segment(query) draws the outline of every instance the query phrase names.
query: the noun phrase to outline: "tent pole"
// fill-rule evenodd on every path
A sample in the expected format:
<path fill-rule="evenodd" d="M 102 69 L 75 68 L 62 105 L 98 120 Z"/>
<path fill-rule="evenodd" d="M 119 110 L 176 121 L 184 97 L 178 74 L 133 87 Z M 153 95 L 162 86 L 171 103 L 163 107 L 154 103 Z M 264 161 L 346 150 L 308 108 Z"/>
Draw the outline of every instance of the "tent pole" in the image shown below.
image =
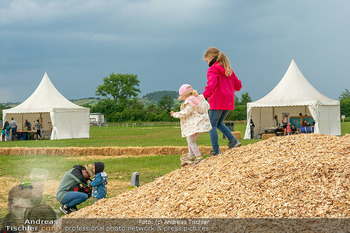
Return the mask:
<path fill-rule="evenodd" d="M 260 110 L 260 121 L 259 124 L 260 122 L 259 127 L 259 132 L 261 132 L 261 107 L 259 108 Z"/>

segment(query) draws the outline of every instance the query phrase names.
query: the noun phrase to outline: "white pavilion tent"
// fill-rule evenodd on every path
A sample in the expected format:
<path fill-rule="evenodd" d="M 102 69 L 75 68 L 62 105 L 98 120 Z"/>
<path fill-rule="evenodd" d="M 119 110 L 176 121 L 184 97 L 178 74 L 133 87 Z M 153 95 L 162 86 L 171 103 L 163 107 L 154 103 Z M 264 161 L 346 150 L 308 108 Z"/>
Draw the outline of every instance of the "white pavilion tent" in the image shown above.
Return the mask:
<path fill-rule="evenodd" d="M 66 99 L 54 86 L 46 73 L 45 73 L 41 82 L 37 88 L 29 98 L 19 105 L 10 109 L 3 110 L 3 121 L 10 121 L 12 117 L 17 121 L 18 130 L 24 130 L 24 123 L 26 119 L 31 123 L 32 128 L 38 118 L 43 127 L 43 132 L 49 133 L 51 140 L 56 139 L 88 138 L 89 138 L 90 128 L 90 109 L 79 106 Z"/>
<path fill-rule="evenodd" d="M 299 69 L 293 59 L 288 69 L 283 77 L 274 89 L 264 97 L 254 102 L 247 103 L 247 124 L 244 139 L 250 139 L 251 135 L 250 120 L 252 119 L 255 125 L 254 136 L 257 136 L 258 132 L 263 132 L 266 128 L 274 126 L 273 121 L 275 114 L 281 123 L 282 115 L 286 113 L 290 116 L 298 116 L 299 114 L 311 116 L 315 122 L 314 131 L 316 133 L 332 135 L 341 135 L 340 122 L 340 102 L 329 98 L 319 92 L 308 82 Z"/>

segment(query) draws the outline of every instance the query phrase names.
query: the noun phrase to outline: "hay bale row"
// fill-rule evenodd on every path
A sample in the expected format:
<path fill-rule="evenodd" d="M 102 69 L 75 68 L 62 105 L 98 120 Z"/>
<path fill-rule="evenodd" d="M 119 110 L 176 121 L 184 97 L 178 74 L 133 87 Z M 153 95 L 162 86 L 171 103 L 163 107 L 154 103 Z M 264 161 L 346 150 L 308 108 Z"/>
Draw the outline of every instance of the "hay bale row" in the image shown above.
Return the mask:
<path fill-rule="evenodd" d="M 237 139 L 242 139 L 241 132 L 239 131 L 235 131 L 231 133 L 233 134 L 233 136 Z"/>
<path fill-rule="evenodd" d="M 262 134 L 262 139 L 268 139 L 274 137 L 276 137 L 276 134 Z"/>
<path fill-rule="evenodd" d="M 350 217 L 350 136 L 339 137 L 316 134 L 301 134 L 287 137 L 275 137 L 242 147 L 230 150 L 223 154 L 209 158 L 197 165 L 185 167 L 174 171 L 159 178 L 152 182 L 118 196 L 99 201 L 95 204 L 68 215 L 67 218 L 84 218 L 147 217 L 189 217 L 222 217 L 245 218 L 268 217 L 276 218 L 293 217 L 303 218 L 308 217 L 335 218 Z"/>
<path fill-rule="evenodd" d="M 56 147 L 30 148 L 25 147 L 3 148 L 0 149 L 0 155 L 44 155 L 73 156 L 122 156 L 126 155 L 135 156 L 167 155 L 180 155 L 184 154 L 188 152 L 188 147 L 183 147 L 170 146 L 166 147 L 66 147 L 62 148 Z M 211 147 L 200 146 L 199 149 L 203 155 L 209 155 L 212 149 Z M 225 151 L 224 147 L 221 151 Z"/>

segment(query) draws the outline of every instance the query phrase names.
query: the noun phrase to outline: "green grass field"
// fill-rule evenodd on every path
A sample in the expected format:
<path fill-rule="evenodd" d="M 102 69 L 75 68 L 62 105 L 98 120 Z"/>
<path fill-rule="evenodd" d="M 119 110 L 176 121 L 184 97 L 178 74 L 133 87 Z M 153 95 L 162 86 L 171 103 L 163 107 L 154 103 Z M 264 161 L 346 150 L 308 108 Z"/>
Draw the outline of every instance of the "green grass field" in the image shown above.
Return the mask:
<path fill-rule="evenodd" d="M 152 127 L 148 126 L 126 127 L 120 126 L 96 127 L 90 127 L 90 139 L 49 140 L 12 141 L 0 143 L 0 147 L 113 147 L 118 147 L 137 146 L 141 147 L 152 146 L 187 146 L 186 139 L 181 137 L 181 133 L 180 126 L 173 125 L 171 126 L 156 126 Z M 209 135 L 209 133 L 203 133 L 198 139 L 197 144 L 203 146 L 211 146 Z M 235 124 L 235 131 L 240 131 L 243 138 L 246 125 L 241 123 L 242 124 Z M 222 135 L 219 131 L 219 142 L 221 146 L 226 146 L 228 140 L 224 140 Z M 241 140 L 243 145 L 256 142 L 258 140 Z"/>
<path fill-rule="evenodd" d="M 152 146 L 187 146 L 186 139 L 181 137 L 180 127 L 175 125 L 157 126 L 152 127 L 148 126 L 143 126 L 131 127 L 129 123 L 129 127 L 118 126 L 98 127 L 91 127 L 90 134 L 90 138 L 86 139 L 51 140 L 25 141 L 20 141 L 0 142 L 0 148 L 3 147 L 118 147 L 137 146 L 141 147 Z M 211 146 L 210 138 L 208 133 L 202 133 L 198 139 L 197 144 L 203 146 Z M 350 122 L 341 123 L 341 128 L 342 136 L 350 132 Z M 246 125 L 242 123 L 235 123 L 235 131 L 241 131 L 242 138 L 244 136 Z M 222 135 L 219 131 L 219 142 L 221 146 L 226 146 L 228 140 L 224 140 Z M 245 145 L 259 141 L 255 139 L 251 140 L 242 140 L 239 141 L 244 145 Z"/>
<path fill-rule="evenodd" d="M 32 169 L 37 168 L 44 169 L 48 171 L 47 181 L 45 186 L 43 203 L 48 204 L 54 209 L 58 209 L 60 205 L 55 198 L 55 194 L 59 183 L 64 173 L 77 164 L 93 163 L 95 161 L 101 161 L 105 163 L 105 170 L 109 176 L 108 193 L 108 198 L 129 190 L 130 181 L 132 173 L 136 171 L 140 173 L 141 186 L 151 181 L 160 176 L 166 174 L 180 167 L 179 155 L 161 156 L 133 157 L 124 158 L 118 157 L 98 156 L 100 157 L 86 156 L 73 157 L 65 156 L 0 156 L 0 162 L 1 166 L 0 175 L 0 184 L 2 188 L 0 191 L 0 218 L 3 218 L 7 213 L 7 203 L 8 193 L 12 187 L 29 180 Z M 76 147 L 133 146 L 187 146 L 186 139 L 180 136 L 180 126 L 135 127 L 109 126 L 107 127 L 91 127 L 91 139 L 57 140 L 22 141 L 6 142 L 0 142 L 1 147 L 68 147 L 72 146 Z M 209 146 L 211 145 L 208 133 L 204 133 L 199 138 L 197 142 L 199 146 Z M 342 129 L 342 136 L 350 132 L 350 122 L 341 123 Z M 246 124 L 235 124 L 235 131 L 240 131 L 243 137 Z M 224 140 L 219 132 L 220 144 L 222 147 L 226 147 L 227 140 Z M 258 140 L 239 140 L 245 145 L 257 142 Z M 78 207 L 80 208 L 93 204 L 93 199 L 89 200 Z"/>
<path fill-rule="evenodd" d="M 350 134 L 350 122 L 342 122 L 341 125 L 341 131 L 343 137 L 345 134 Z"/>
<path fill-rule="evenodd" d="M 0 156 L 0 163 L 3 165 L 0 173 L 2 189 L 0 192 L 0 218 L 4 218 L 7 213 L 7 202 L 8 194 L 11 188 L 22 183 L 30 180 L 30 175 L 33 169 L 45 169 L 48 173 L 47 179 L 43 193 L 43 203 L 50 205 L 54 209 L 58 209 L 61 205 L 55 198 L 56 191 L 59 183 L 64 173 L 77 164 L 81 164 L 92 163 L 96 161 L 101 161 L 105 163 L 105 170 L 109 177 L 108 182 L 108 193 L 107 197 L 115 196 L 123 192 L 128 191 L 130 186 L 132 173 L 136 171 L 140 173 L 140 180 L 141 186 L 152 181 L 158 177 L 179 168 L 180 163 L 178 154 L 171 156 L 160 156 L 138 157 L 121 158 L 113 157 L 86 157 L 80 158 L 57 156 Z M 79 208 L 93 204 L 94 200 L 91 198 L 79 206 Z"/>

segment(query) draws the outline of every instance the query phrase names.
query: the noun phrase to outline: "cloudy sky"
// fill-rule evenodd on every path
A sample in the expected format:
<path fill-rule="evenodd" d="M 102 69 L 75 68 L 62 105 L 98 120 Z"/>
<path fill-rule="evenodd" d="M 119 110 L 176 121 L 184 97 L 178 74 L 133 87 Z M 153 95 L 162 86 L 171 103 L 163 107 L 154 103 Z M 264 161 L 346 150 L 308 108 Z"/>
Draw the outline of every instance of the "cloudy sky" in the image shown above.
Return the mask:
<path fill-rule="evenodd" d="M 226 53 L 236 74 L 242 81 L 243 86 L 241 93 L 248 92 L 253 100 L 258 100 L 272 90 L 283 76 L 293 58 L 301 71 L 311 84 L 323 94 L 336 100 L 345 89 L 350 89 L 350 13 L 350 0 L 321 1 L 317 0 L 248 0 L 62 0 L 3 0 L 0 5 L 0 103 L 23 101 L 33 93 L 46 71 L 58 90 L 68 99 L 75 99 L 95 96 L 96 87 L 102 83 L 102 79 L 112 73 L 123 73 L 136 74 L 140 81 L 141 96 L 153 91 L 164 90 L 177 90 L 184 83 L 191 83 L 200 93 L 205 89 L 207 65 L 201 58 L 208 47 L 214 46 Z"/>

